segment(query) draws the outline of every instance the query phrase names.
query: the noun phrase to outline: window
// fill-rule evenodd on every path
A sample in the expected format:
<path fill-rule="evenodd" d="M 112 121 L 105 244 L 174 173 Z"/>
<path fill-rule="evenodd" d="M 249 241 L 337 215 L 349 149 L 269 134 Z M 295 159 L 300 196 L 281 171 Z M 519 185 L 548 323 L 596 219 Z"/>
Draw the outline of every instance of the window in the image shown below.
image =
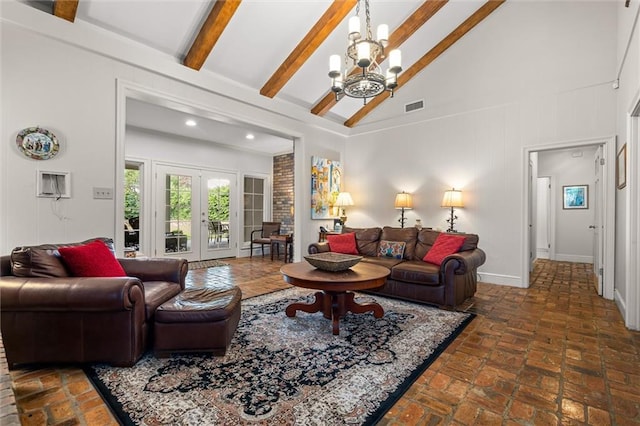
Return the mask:
<path fill-rule="evenodd" d="M 243 196 L 244 202 L 244 230 L 243 234 L 245 243 L 251 241 L 251 231 L 262 228 L 262 223 L 265 217 L 265 208 L 264 204 L 265 194 L 265 180 L 266 179 L 246 176 L 244 178 L 244 192 Z"/>

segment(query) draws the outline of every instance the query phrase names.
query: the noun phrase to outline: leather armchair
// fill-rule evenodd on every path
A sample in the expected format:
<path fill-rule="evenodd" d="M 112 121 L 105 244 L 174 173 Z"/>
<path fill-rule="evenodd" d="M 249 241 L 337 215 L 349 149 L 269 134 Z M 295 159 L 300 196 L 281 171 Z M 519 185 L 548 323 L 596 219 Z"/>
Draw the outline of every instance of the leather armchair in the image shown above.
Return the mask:
<path fill-rule="evenodd" d="M 10 256 L 1 256 L 0 261 L 0 323 L 7 360 L 10 366 L 26 363 L 78 363 L 103 362 L 118 366 L 131 366 L 141 357 L 150 344 L 153 316 L 157 307 L 184 289 L 188 263 L 183 259 L 118 259 L 128 276 L 115 278 L 81 277 L 15 276 Z M 51 256 L 55 256 L 56 251 L 47 246 Z"/>

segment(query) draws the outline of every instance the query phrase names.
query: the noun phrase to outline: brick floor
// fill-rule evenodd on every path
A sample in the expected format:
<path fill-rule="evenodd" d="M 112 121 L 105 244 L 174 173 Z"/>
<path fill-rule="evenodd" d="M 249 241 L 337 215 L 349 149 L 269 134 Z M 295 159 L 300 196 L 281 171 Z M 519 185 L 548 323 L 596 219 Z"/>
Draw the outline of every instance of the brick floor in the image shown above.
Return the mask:
<path fill-rule="evenodd" d="M 430 425 L 443 424 L 466 425 L 559 425 L 640 425 L 640 333 L 627 330 L 614 303 L 596 296 L 590 264 L 538 261 L 532 275 L 529 290 L 480 283 L 476 296 L 465 304 L 464 309 L 478 316 L 401 398 L 379 424 L 384 425 Z M 11 371 L 12 383 L 22 425 L 104 425 L 117 424 L 80 368 L 25 368 Z M 288 287 L 278 272 L 282 263 L 256 257 L 229 260 L 230 266 L 190 271 L 188 279 L 195 283 L 209 280 L 233 282 L 241 287 L 245 298 Z"/>

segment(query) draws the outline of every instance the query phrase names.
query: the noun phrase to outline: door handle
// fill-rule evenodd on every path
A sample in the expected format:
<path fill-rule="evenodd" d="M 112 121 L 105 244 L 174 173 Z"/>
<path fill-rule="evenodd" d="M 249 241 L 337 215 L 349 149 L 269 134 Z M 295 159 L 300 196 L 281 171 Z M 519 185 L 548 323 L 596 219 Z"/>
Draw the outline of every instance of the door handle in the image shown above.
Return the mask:
<path fill-rule="evenodd" d="M 596 229 L 596 226 L 594 225 L 589 225 L 589 229 Z"/>

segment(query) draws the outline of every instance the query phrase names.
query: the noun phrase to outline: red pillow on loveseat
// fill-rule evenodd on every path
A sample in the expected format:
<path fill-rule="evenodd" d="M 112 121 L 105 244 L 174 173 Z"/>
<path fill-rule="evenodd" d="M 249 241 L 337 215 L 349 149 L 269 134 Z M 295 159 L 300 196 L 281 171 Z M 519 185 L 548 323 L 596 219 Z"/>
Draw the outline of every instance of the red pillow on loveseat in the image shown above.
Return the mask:
<path fill-rule="evenodd" d="M 350 254 L 359 255 L 356 244 L 355 233 L 351 232 L 353 233 L 348 233 L 336 235 L 327 235 L 327 239 L 329 247 L 331 252 L 346 254 Z"/>
<path fill-rule="evenodd" d="M 433 245 L 423 258 L 423 261 L 434 264 L 440 265 L 445 258 L 450 255 L 458 252 L 463 245 L 465 240 L 464 236 L 453 235 L 449 234 L 441 233 L 436 239 Z"/>
<path fill-rule="evenodd" d="M 72 276 L 83 277 L 122 277 L 127 276 L 124 270 L 107 245 L 101 241 L 97 240 L 84 245 L 61 247 L 58 250 L 64 262 Z"/>

